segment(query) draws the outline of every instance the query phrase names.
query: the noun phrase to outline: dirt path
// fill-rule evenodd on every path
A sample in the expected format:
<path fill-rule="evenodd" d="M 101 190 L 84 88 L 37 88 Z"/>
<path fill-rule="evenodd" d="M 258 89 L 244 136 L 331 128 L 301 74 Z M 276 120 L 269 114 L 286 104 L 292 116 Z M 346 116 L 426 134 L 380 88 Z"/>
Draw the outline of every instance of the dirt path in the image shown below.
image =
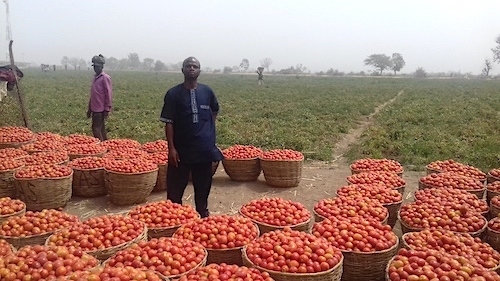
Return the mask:
<path fill-rule="evenodd" d="M 209 208 L 212 215 L 223 214 L 236 214 L 240 206 L 254 199 L 265 197 L 279 197 L 303 203 L 310 211 L 319 200 L 326 198 L 334 197 L 337 189 L 347 184 L 346 179 L 351 173 L 349 168 L 343 157 L 348 148 L 358 140 L 362 132 L 372 124 L 375 116 L 386 106 L 393 102 L 402 92 L 395 98 L 376 108 L 375 112 L 360 122 L 359 126 L 348 133 L 337 145 L 333 153 L 334 157 L 332 163 L 314 162 L 306 162 L 303 167 L 301 181 L 297 187 L 289 188 L 277 188 L 266 185 L 264 176 L 262 172 L 257 181 L 253 182 L 236 182 L 231 180 L 225 172 L 222 163 L 218 168 L 214 176 L 212 189 L 209 200 Z M 122 207 L 110 204 L 107 197 L 99 197 L 90 199 L 74 198 L 67 204 L 66 211 L 79 215 L 82 220 L 94 216 L 110 213 L 120 213 L 129 211 L 133 206 Z M 425 172 L 405 172 L 403 177 L 407 183 L 404 197 L 405 201 L 411 200 L 413 191 L 418 187 L 418 179 L 423 176 Z M 189 184 L 186 190 L 183 203 L 194 205 L 192 184 Z M 152 202 L 166 199 L 166 192 L 154 192 L 148 198 L 148 202 Z M 395 232 L 400 234 L 399 226 L 395 225 Z"/>

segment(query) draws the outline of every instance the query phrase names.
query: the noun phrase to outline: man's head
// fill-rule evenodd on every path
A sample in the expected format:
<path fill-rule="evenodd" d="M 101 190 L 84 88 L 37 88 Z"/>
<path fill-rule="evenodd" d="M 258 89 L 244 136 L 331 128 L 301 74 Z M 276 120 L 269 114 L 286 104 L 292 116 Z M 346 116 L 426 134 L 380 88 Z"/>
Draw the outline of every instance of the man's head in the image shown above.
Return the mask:
<path fill-rule="evenodd" d="M 105 61 L 104 57 L 100 54 L 98 55 L 93 57 L 92 60 L 92 65 L 96 74 L 100 74 L 102 72 Z"/>
<path fill-rule="evenodd" d="M 196 80 L 198 77 L 200 73 L 200 62 L 194 57 L 188 57 L 183 61 L 182 68 L 182 73 L 183 73 L 186 80 Z"/>

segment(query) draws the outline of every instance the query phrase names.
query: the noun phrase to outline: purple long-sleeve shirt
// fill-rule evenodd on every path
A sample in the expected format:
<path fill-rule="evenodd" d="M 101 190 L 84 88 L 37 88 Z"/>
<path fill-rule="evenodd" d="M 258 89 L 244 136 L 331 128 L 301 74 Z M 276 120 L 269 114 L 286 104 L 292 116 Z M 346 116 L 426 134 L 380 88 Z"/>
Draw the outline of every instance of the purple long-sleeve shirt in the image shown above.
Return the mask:
<path fill-rule="evenodd" d="M 111 77 L 107 74 L 102 71 L 99 75 L 95 76 L 92 82 L 90 94 L 89 107 L 90 111 L 95 112 L 111 111 L 112 105 L 112 86 Z"/>

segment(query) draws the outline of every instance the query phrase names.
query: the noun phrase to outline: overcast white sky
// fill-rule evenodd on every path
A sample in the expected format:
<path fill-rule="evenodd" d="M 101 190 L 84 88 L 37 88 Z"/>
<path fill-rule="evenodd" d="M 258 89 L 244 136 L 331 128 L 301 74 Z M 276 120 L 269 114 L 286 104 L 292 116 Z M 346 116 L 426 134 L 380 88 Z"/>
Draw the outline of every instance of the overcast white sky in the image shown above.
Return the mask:
<path fill-rule="evenodd" d="M 500 33 L 500 0 L 480 0 L 472 1 L 452 0 L 323 0 L 251 0 L 105 0 L 8 0 L 16 61 L 23 61 L 59 65 L 63 56 L 83 58 L 88 61 L 94 55 L 101 53 L 106 57 L 125 58 L 131 53 L 137 53 L 141 61 L 148 57 L 168 63 L 176 63 L 191 55 L 196 56 L 204 67 L 218 68 L 239 65 L 243 58 L 249 59 L 251 69 L 258 67 L 262 59 L 271 58 L 273 62 L 269 69 L 278 70 L 301 64 L 313 72 L 325 71 L 331 68 L 346 72 L 373 69 L 363 63 L 364 59 L 372 54 L 384 54 L 401 53 L 406 63 L 402 73 L 411 73 L 418 67 L 422 67 L 428 72 L 440 72 L 455 71 L 480 73 L 486 59 L 492 60 L 491 48 L 495 46 L 495 39 Z M 0 6 L 0 51 L 7 53 L 5 6 Z M 500 64 L 494 64 L 493 73 L 500 73 Z"/>

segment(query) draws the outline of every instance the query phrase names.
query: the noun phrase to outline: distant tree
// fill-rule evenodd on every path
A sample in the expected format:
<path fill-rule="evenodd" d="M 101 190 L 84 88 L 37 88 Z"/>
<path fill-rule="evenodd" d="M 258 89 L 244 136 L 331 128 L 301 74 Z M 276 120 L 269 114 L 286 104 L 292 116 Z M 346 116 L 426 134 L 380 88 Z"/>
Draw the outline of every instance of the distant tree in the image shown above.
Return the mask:
<path fill-rule="evenodd" d="M 383 71 L 393 66 L 390 57 L 384 54 L 373 54 L 364 60 L 364 64 L 373 66 L 375 69 L 380 71 L 380 75 L 382 75 Z"/>
<path fill-rule="evenodd" d="M 393 53 L 392 56 L 391 60 L 392 62 L 392 68 L 391 68 L 394 72 L 395 76 L 397 71 L 398 72 L 405 66 L 405 62 L 401 54 L 397 53 Z"/>
<path fill-rule="evenodd" d="M 493 48 L 491 49 L 494 55 L 493 61 L 499 63 L 500 63 L 500 35 L 498 35 L 495 41 L 497 45 Z"/>
<path fill-rule="evenodd" d="M 228 66 L 225 66 L 223 70 L 223 73 L 227 74 L 232 72 L 232 68 Z"/>
<path fill-rule="evenodd" d="M 264 67 L 268 70 L 266 71 L 269 71 L 269 67 L 273 62 L 271 58 L 264 58 L 264 59 L 260 61 L 262 67 Z"/>
<path fill-rule="evenodd" d="M 427 74 L 423 67 L 418 67 L 414 74 L 414 77 L 419 78 L 426 78 Z"/>
<path fill-rule="evenodd" d="M 143 63 L 143 68 L 146 70 L 150 70 L 155 64 L 155 60 L 151 58 L 144 58 Z"/>
<path fill-rule="evenodd" d="M 106 68 L 113 69 L 113 70 L 118 68 L 119 61 L 117 61 L 119 60 L 113 57 L 109 57 L 111 58 L 106 59 Z"/>
<path fill-rule="evenodd" d="M 69 58 L 66 56 L 64 56 L 61 61 L 61 63 L 65 68 L 66 71 L 67 69 L 67 67 L 69 63 Z"/>
<path fill-rule="evenodd" d="M 123 58 L 118 61 L 118 69 L 123 69 L 121 70 L 127 69 L 128 65 L 129 67 L 129 62 L 127 58 Z"/>
<path fill-rule="evenodd" d="M 239 68 L 245 70 L 243 71 L 247 71 L 249 67 L 249 60 L 245 58 L 243 59 L 242 60 L 242 61 L 239 66 Z"/>
<path fill-rule="evenodd" d="M 73 57 L 69 59 L 69 64 L 74 67 L 74 70 L 76 70 L 79 63 L 79 59 L 75 57 Z"/>
<path fill-rule="evenodd" d="M 78 63 L 78 65 L 79 69 L 83 68 L 85 69 L 87 67 L 87 63 L 84 59 L 80 59 Z"/>
<path fill-rule="evenodd" d="M 483 69 L 482 70 L 482 74 L 487 77 L 488 77 L 490 72 L 492 69 L 492 65 L 491 60 L 490 62 L 487 58 L 484 63 Z"/>
<path fill-rule="evenodd" d="M 140 56 L 136 53 L 130 53 L 128 56 L 128 66 L 134 69 L 136 69 L 140 68 L 141 64 L 139 57 Z"/>
<path fill-rule="evenodd" d="M 158 59 L 155 63 L 154 70 L 157 71 L 161 71 L 165 69 L 165 64 L 159 60 Z M 146 61 L 146 59 L 143 60 Z"/>

